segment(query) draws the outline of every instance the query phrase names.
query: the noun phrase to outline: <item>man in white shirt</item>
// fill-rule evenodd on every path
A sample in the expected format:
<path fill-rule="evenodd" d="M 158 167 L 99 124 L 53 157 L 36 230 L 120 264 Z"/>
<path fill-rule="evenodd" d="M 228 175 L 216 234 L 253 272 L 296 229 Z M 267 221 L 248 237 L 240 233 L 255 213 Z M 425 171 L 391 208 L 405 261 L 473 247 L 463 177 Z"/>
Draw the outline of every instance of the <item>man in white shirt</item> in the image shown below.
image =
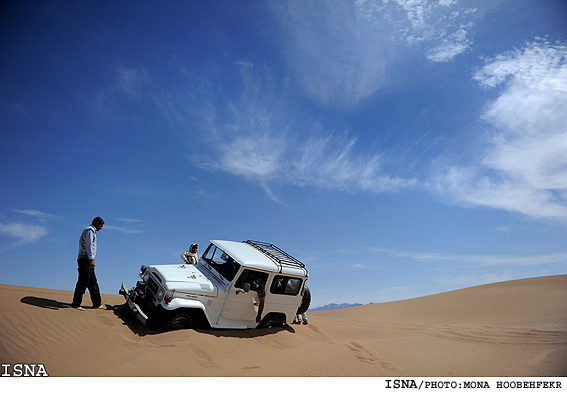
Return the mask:
<path fill-rule="evenodd" d="M 181 254 L 181 258 L 185 261 L 186 264 L 191 264 L 196 265 L 198 262 L 198 258 L 197 254 L 198 250 L 198 245 L 194 243 L 192 243 L 189 250 Z"/>
<path fill-rule="evenodd" d="M 84 229 L 79 241 L 79 250 L 77 262 L 78 264 L 78 278 L 71 307 L 81 309 L 82 298 L 87 288 L 88 288 L 93 306 L 93 308 L 103 308 L 100 292 L 95 273 L 95 259 L 97 246 L 96 243 L 96 232 L 103 228 L 104 221 L 101 217 L 97 217 L 93 220 L 91 225 Z"/>

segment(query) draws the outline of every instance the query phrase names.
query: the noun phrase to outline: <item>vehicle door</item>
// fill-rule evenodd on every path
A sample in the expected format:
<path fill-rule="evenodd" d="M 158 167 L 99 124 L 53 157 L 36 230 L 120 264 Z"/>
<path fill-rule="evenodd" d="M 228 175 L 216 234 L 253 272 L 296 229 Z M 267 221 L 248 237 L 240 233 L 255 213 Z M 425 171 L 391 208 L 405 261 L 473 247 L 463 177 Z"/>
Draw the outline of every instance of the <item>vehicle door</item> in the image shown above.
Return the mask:
<path fill-rule="evenodd" d="M 240 275 L 230 289 L 226 299 L 224 305 L 221 315 L 221 319 L 232 321 L 248 322 L 254 325 L 258 311 L 259 300 L 257 284 L 260 280 L 266 289 L 266 284 L 269 276 L 268 273 L 258 271 L 250 269 L 243 269 Z M 244 291 L 247 283 L 250 287 L 248 292 Z"/>

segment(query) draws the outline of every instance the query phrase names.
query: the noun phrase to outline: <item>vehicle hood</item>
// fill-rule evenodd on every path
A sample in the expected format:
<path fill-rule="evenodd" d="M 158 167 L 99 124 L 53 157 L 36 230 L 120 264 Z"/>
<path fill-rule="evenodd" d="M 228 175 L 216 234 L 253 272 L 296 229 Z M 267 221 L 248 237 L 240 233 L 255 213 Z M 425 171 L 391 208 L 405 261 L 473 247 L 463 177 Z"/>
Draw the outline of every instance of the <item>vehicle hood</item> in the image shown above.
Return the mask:
<path fill-rule="evenodd" d="M 182 292 L 197 293 L 212 296 L 217 296 L 217 288 L 204 274 L 200 272 L 196 265 L 183 264 L 181 265 L 152 265 L 147 268 L 158 277 L 161 284 L 167 290 Z"/>

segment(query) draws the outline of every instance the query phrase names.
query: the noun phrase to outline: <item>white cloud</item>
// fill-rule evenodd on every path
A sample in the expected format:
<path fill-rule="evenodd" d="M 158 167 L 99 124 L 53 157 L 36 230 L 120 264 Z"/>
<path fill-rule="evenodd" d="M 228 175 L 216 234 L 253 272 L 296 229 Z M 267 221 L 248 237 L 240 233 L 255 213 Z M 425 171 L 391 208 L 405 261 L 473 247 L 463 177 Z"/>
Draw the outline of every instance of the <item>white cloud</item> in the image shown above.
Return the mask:
<path fill-rule="evenodd" d="M 146 221 L 141 219 L 123 218 L 118 218 L 117 220 L 121 221 L 128 224 L 133 224 L 146 223 Z"/>
<path fill-rule="evenodd" d="M 324 104 L 347 106 L 354 106 L 362 99 L 372 94 L 387 83 L 386 72 L 386 59 L 389 53 L 390 32 L 382 19 L 378 24 L 369 10 L 349 1 L 309 2 L 299 1 L 273 2 L 275 13 L 285 34 L 284 39 L 287 62 L 299 83 L 311 97 Z"/>
<path fill-rule="evenodd" d="M 118 226 L 106 225 L 105 224 L 104 229 L 117 231 L 128 234 L 138 234 L 143 232 L 146 230 L 135 228 L 120 227 Z"/>
<path fill-rule="evenodd" d="M 292 164 L 293 169 L 290 173 L 293 178 L 291 181 L 300 185 L 307 184 L 329 189 L 356 190 L 366 190 L 376 192 L 392 191 L 411 186 L 417 182 L 413 179 L 392 178 L 381 171 L 381 156 L 377 154 L 365 154 L 355 153 L 356 138 L 347 136 L 349 134 L 337 135 L 330 134 L 325 137 L 312 137 L 299 148 L 300 155 Z"/>
<path fill-rule="evenodd" d="M 201 128 L 201 137 L 212 152 L 206 159 L 194 157 L 196 165 L 211 170 L 221 170 L 259 183 L 274 201 L 281 203 L 270 188 L 269 184 L 288 184 L 338 190 L 384 192 L 412 186 L 416 181 L 394 178 L 382 173 L 380 153 L 361 152 L 355 136 L 323 130 L 316 123 L 298 122 L 286 112 L 288 105 L 275 90 L 269 70 L 265 68 L 260 73 L 249 63 L 241 63 L 243 88 L 240 94 L 225 99 L 228 110 L 224 111 L 210 103 L 199 101 L 200 111 L 194 111 L 191 116 Z"/>
<path fill-rule="evenodd" d="M 14 243 L 5 249 L 10 249 L 19 246 L 35 242 L 47 235 L 48 233 L 47 229 L 42 225 L 31 224 L 19 222 L 0 222 L 0 234 L 15 238 L 18 240 Z M 61 220 L 63 217 L 32 209 L 12 209 L 13 212 L 34 218 L 43 224 L 48 220 Z"/>
<path fill-rule="evenodd" d="M 62 217 L 55 215 L 43 212 L 37 210 L 29 209 L 24 210 L 18 209 L 12 209 L 13 212 L 30 216 L 38 218 L 43 220 L 48 219 L 61 219 Z"/>
<path fill-rule="evenodd" d="M 451 263 L 453 264 L 458 263 L 462 265 L 473 266 L 482 266 L 505 265 L 519 266 L 549 264 L 563 264 L 567 263 L 567 253 L 557 253 L 543 254 L 528 256 L 504 255 L 486 255 L 464 254 L 423 253 L 419 253 L 377 248 L 369 248 L 373 251 L 387 254 L 392 258 L 410 259 L 416 261 L 428 262 Z"/>
<path fill-rule="evenodd" d="M 408 48 L 417 49 L 433 62 L 448 62 L 469 49 L 474 42 L 470 37 L 477 17 L 475 8 L 463 6 L 456 1 L 448 0 L 435 1 L 427 0 L 401 0 L 313 1 L 292 0 L 284 2 L 272 2 L 274 11 L 284 33 L 283 40 L 288 65 L 307 94 L 322 104 L 352 107 L 392 82 L 395 75 L 390 73 L 396 68 L 397 57 Z"/>
<path fill-rule="evenodd" d="M 436 179 L 437 190 L 459 202 L 496 208 L 521 213 L 531 217 L 567 220 L 567 45 L 560 43 L 554 44 L 539 40 L 523 47 L 486 60 L 486 64 L 474 74 L 474 79 L 486 88 L 503 87 L 499 97 L 489 104 L 482 118 L 490 125 L 490 138 L 476 165 L 467 167 L 452 166 L 443 169 Z"/>
<path fill-rule="evenodd" d="M 47 235 L 47 231 L 44 227 L 37 225 L 20 223 L 18 222 L 14 222 L 10 223 L 0 223 L 0 234 L 6 235 L 12 237 L 18 238 L 18 241 L 9 248 L 15 247 L 20 245 L 34 242 Z"/>
<path fill-rule="evenodd" d="M 241 91 L 228 97 L 210 96 L 210 87 L 209 93 L 196 99 L 193 95 L 191 99 L 196 101 L 191 112 L 191 119 L 200 129 L 200 139 L 204 141 L 213 152 L 206 160 L 198 158 L 195 163 L 202 167 L 214 170 L 220 170 L 252 180 L 263 181 L 272 179 L 285 168 L 284 155 L 288 150 L 286 135 L 287 126 L 283 110 L 285 103 L 275 94 L 269 71 L 264 68 L 259 71 L 250 62 L 237 62 L 236 66 L 240 71 Z M 221 101 L 221 106 L 212 103 Z M 186 109 L 180 108 L 182 112 Z"/>
<path fill-rule="evenodd" d="M 104 229 L 113 230 L 128 234 L 137 234 L 145 232 L 145 228 L 140 228 L 146 225 L 146 221 L 141 219 L 123 218 L 119 218 L 115 220 L 124 223 L 127 227 L 121 226 L 116 226 L 105 224 Z"/>
<path fill-rule="evenodd" d="M 468 30 L 472 29 L 473 23 L 469 23 L 466 25 L 461 25 L 455 32 L 448 35 L 441 39 L 437 45 L 428 51 L 427 58 L 434 62 L 447 62 L 453 60 L 458 55 L 466 51 L 472 43 L 467 37 Z"/>
<path fill-rule="evenodd" d="M 437 1 L 425 0 L 384 0 L 383 3 L 390 6 L 378 8 L 395 26 L 394 38 L 403 40 L 409 45 L 423 48 L 428 59 L 434 62 L 447 62 L 452 60 L 457 56 L 465 52 L 474 42 L 469 37 L 475 23 L 477 9 L 463 5 L 455 0 L 441 0 Z M 374 1 L 367 1 L 362 3 L 372 4 Z"/>
<path fill-rule="evenodd" d="M 237 137 L 231 141 L 219 144 L 220 151 L 218 163 L 219 163 L 219 168 L 236 175 L 242 175 L 249 178 L 260 179 L 270 179 L 280 170 L 282 155 L 286 148 L 286 142 L 276 136 L 259 134 L 255 135 Z"/>

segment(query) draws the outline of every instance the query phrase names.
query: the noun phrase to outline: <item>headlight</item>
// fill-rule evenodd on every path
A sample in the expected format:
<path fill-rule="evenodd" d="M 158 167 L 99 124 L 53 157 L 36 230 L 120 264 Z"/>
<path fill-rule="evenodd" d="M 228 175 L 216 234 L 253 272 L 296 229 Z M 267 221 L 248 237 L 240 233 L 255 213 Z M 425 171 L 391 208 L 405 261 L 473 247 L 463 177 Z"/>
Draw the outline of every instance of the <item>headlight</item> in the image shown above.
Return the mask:
<path fill-rule="evenodd" d="M 162 300 L 164 295 L 164 291 L 161 289 L 160 289 L 157 294 L 158 301 L 161 301 Z"/>
<path fill-rule="evenodd" d="M 165 303 L 170 304 L 173 299 L 173 293 L 169 292 L 168 291 L 165 295 L 164 299 Z"/>
<path fill-rule="evenodd" d="M 139 276 L 143 281 L 147 281 L 147 277 L 149 273 L 147 267 L 144 265 L 143 264 L 140 270 Z"/>

